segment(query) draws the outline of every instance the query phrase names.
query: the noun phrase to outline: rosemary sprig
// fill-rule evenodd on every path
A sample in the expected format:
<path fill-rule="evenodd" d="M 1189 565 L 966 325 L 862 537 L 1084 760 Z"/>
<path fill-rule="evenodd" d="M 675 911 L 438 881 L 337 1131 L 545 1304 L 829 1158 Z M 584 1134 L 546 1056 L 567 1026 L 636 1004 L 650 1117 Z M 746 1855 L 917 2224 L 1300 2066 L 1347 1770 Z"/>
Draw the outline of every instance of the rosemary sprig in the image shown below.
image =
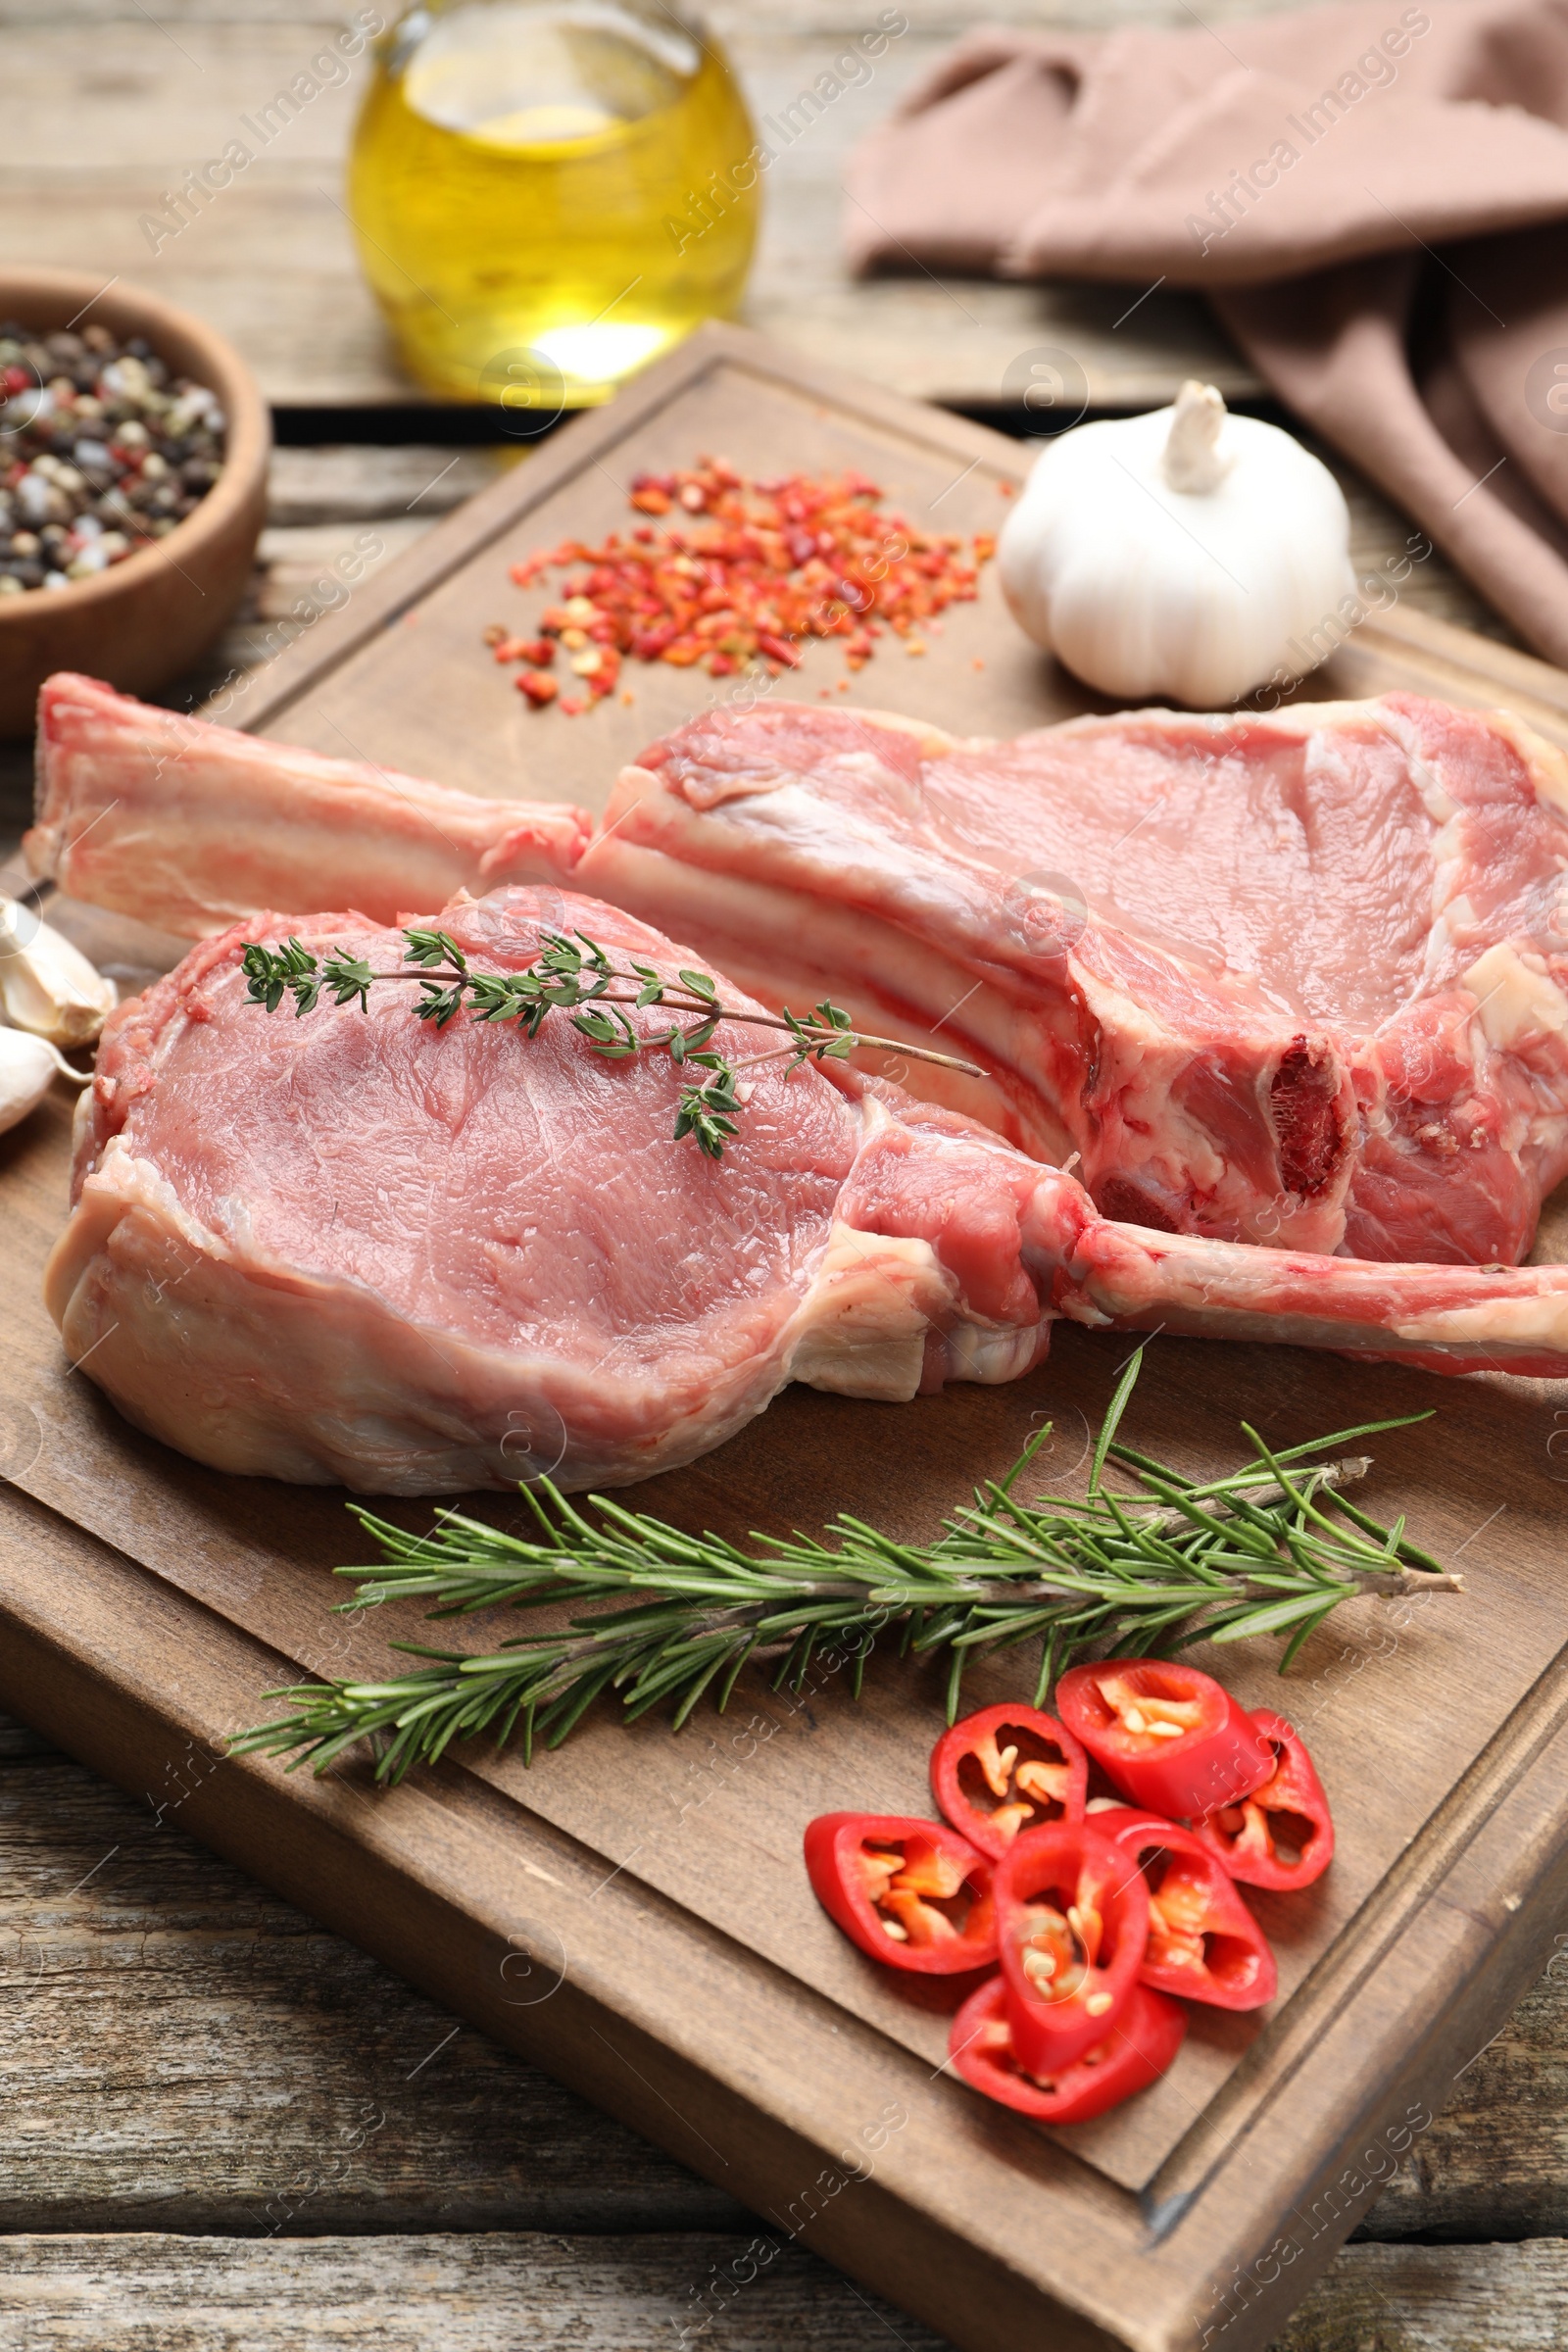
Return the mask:
<path fill-rule="evenodd" d="M 557 1746 L 606 1690 L 619 1691 L 627 1722 L 671 1701 L 677 1729 L 710 1690 L 721 1710 L 749 1659 L 773 1661 L 773 1688 L 802 1686 L 813 1659 L 849 1670 L 855 1695 L 877 1637 L 895 1633 L 900 1654 L 946 1652 L 948 1721 L 956 1719 L 964 1665 L 975 1652 L 1039 1640 L 1036 1705 L 1065 1665 L 1086 1648 L 1166 1655 L 1189 1643 L 1286 1635 L 1281 1672 L 1334 1608 L 1354 1595 L 1460 1590 L 1435 1559 L 1340 1494 L 1371 1467 L 1366 1455 L 1333 1458 L 1348 1443 L 1430 1417 L 1422 1413 L 1347 1430 L 1275 1453 L 1244 1423 L 1254 1458 L 1223 1478 L 1196 1484 L 1115 1441 L 1143 1357 L 1139 1349 L 1118 1386 L 1099 1437 L 1087 1496 L 1020 1499 L 1014 1490 L 1050 1427 L 1037 1434 L 1004 1479 L 978 1487 L 931 1545 L 904 1544 L 845 1513 L 816 1542 L 800 1536 L 748 1553 L 712 1535 L 695 1536 L 599 1495 L 582 1511 L 547 1480 L 523 1490 L 537 1526 L 532 1538 L 513 1537 L 450 1508 L 419 1538 L 351 1505 L 384 1555 L 380 1566 L 339 1568 L 359 1585 L 349 1612 L 411 1595 L 432 1601 L 431 1618 L 623 1595 L 629 1604 L 573 1618 L 565 1632 L 521 1636 L 483 1655 L 400 1642 L 393 1646 L 427 1663 L 380 1681 L 306 1684 L 269 1692 L 293 1711 L 240 1736 L 233 1747 L 313 1759 L 318 1772 L 363 1738 L 377 1745 L 376 1778 L 395 1783 L 416 1762 L 437 1760 L 454 1740 L 491 1730 L 501 1745 L 520 1724 L 527 1760 L 537 1739 Z M 1132 1492 L 1111 1494 L 1103 1482 L 1112 1461 L 1132 1479 Z"/>
<path fill-rule="evenodd" d="M 665 1051 L 676 1064 L 706 1073 L 681 1088 L 673 1138 L 693 1135 L 705 1153 L 716 1159 L 735 1133 L 746 1091 L 742 1073 L 766 1061 L 783 1060 L 790 1069 L 809 1060 L 843 1059 L 858 1048 L 884 1052 L 980 1076 L 975 1065 L 935 1051 L 857 1031 L 844 1010 L 825 999 L 804 1017 L 784 1008 L 778 1015 L 723 1004 L 710 976 L 682 968 L 673 983 L 634 958 L 624 968 L 586 934 L 542 933 L 539 954 L 530 965 L 509 973 L 475 970 L 453 938 L 441 929 L 405 928 L 405 969 L 381 971 L 340 950 L 318 959 L 292 937 L 280 949 L 252 944 L 243 956 L 248 999 L 274 1013 L 290 996 L 298 1018 L 313 1010 L 325 994 L 340 1007 L 355 1004 L 368 1011 L 370 987 L 385 983 L 416 984 L 422 993 L 414 1012 L 441 1029 L 465 1008 L 477 1020 L 512 1023 L 532 1041 L 551 1012 L 564 1011 L 595 1052 L 611 1059 Z M 733 1062 L 709 1049 L 721 1020 L 784 1033 L 787 1044 Z M 673 1017 L 663 1030 L 640 1033 L 621 1006 L 667 1008 Z"/>

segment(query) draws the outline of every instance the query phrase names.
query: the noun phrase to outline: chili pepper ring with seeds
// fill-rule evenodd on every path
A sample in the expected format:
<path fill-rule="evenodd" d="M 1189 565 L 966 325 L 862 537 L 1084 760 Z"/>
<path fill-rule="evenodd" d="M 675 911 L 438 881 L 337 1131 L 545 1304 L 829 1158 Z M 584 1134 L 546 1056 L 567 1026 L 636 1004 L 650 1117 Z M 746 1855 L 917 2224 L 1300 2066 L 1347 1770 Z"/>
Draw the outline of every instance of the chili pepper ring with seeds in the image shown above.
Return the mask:
<path fill-rule="evenodd" d="M 883 491 L 860 473 L 750 481 L 723 458 L 703 458 L 692 470 L 635 476 L 629 496 L 632 509 L 645 515 L 678 519 L 658 529 L 646 522 L 594 546 L 570 539 L 512 565 L 512 581 L 528 589 L 548 570 L 570 572 L 561 602 L 544 610 L 533 633 L 515 634 L 497 622 L 484 635 L 499 664 L 521 664 L 514 684 L 535 710 L 554 703 L 574 716 L 615 690 L 624 659 L 703 669 L 710 676 L 780 674 L 799 666 L 808 638 L 839 640 L 850 672 L 862 668 L 889 630 L 913 654 L 925 651 L 920 627 L 938 623 L 949 604 L 975 601 L 980 566 L 994 554 L 995 536 L 925 532 L 880 507 Z M 564 693 L 556 669 L 558 650 L 574 688 Z"/>
<path fill-rule="evenodd" d="M 934 1746 L 930 1782 L 944 1820 L 838 1813 L 812 1819 L 803 1839 L 808 1877 L 828 1917 L 871 1958 L 899 1971 L 982 1979 L 956 2013 L 947 2063 L 973 2089 L 1043 2124 L 1084 2123 L 1151 2084 L 1173 2061 L 1187 2029 L 1187 2003 L 1233 2012 L 1261 2012 L 1280 1989 L 1275 1952 L 1236 1882 L 1282 1889 L 1308 1885 L 1329 1865 L 1335 1840 L 1328 1800 L 1300 1735 L 1277 1713 L 1245 1711 L 1220 1684 L 1189 1665 L 1130 1655 L 1073 1669 L 1057 1684 L 1057 1705 L 1078 1723 L 1084 1745 L 1062 1721 L 1022 1703 L 997 1702 L 951 1726 Z M 1143 1777 L 1152 1792 L 1136 1800 L 1086 1793 L 1091 1754 L 1105 1778 Z M 1199 1819 L 1171 1818 L 1217 1778 L 1227 1786 L 1222 1803 Z M 1249 1793 L 1234 1798 L 1241 1765 Z"/>

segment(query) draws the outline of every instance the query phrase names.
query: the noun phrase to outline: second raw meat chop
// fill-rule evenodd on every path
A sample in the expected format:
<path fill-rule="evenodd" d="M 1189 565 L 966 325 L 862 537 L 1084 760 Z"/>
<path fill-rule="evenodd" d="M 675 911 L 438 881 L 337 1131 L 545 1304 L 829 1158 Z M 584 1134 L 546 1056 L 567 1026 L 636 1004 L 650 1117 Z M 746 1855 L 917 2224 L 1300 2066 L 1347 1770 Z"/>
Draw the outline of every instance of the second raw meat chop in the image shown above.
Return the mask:
<path fill-rule="evenodd" d="M 196 948 L 172 973 L 110 1017 L 79 1131 L 72 1214 L 49 1263 L 45 1294 L 71 1355 L 136 1424 L 199 1460 L 229 1470 L 410 1495 L 554 1476 L 565 1487 L 623 1484 L 692 1459 L 731 1436 L 792 1379 L 845 1395 L 900 1401 L 952 1379 L 1004 1382 L 1044 1356 L 1053 1319 L 1373 1350 L 1450 1370 L 1491 1367 L 1568 1375 L 1568 1267 L 1503 1271 L 1367 1265 L 1154 1233 L 1103 1220 L 1081 1186 L 978 1127 L 840 1065 L 760 1068 L 722 1161 L 671 1137 L 682 1073 L 663 1052 L 607 1061 L 558 1013 L 535 1040 L 461 1013 L 442 1030 L 414 1016 L 415 988 L 377 987 L 366 1011 L 321 1002 L 301 1018 L 248 1002 L 244 947 L 297 928 L 266 917 Z M 630 917 L 586 899 L 516 888 L 453 901 L 437 918 L 481 970 L 520 969 L 562 920 L 670 976 L 693 957 Z M 338 947 L 395 972 L 405 942 L 363 918 L 318 916 L 299 927 L 314 950 Z M 734 1058 L 755 1050 L 756 1033 L 722 1023 L 713 1043 Z"/>
<path fill-rule="evenodd" d="M 694 944 L 760 996 L 801 1004 L 829 991 L 862 1026 L 941 1046 L 987 1068 L 987 1084 L 948 1086 L 946 1099 L 1048 1161 L 1081 1153 L 1083 1180 L 1104 1212 L 1149 1226 L 1375 1258 L 1515 1262 L 1531 1246 L 1543 1198 L 1568 1171 L 1568 760 L 1506 716 L 1393 694 L 1373 703 L 1300 707 L 1269 717 L 1145 712 L 1077 720 L 1004 742 L 963 741 L 877 714 L 781 705 L 696 719 L 625 770 L 578 882 Z M 946 1074 L 910 1073 L 923 1093 Z"/>

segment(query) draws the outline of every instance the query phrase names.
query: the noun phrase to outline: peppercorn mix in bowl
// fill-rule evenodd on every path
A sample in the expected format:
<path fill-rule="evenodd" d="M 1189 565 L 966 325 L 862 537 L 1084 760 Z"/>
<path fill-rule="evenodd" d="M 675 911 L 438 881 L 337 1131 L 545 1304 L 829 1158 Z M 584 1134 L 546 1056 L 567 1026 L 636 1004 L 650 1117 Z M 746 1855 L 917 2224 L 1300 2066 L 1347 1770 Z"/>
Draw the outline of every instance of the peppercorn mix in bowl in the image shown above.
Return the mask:
<path fill-rule="evenodd" d="M 0 385 L 3 389 L 4 472 L 0 477 L 0 596 L 57 590 L 101 571 L 173 530 L 215 484 L 221 469 L 226 422 L 215 391 L 174 375 L 144 337 L 119 338 L 97 323 L 38 334 L 19 320 L 0 320 Z"/>
<path fill-rule="evenodd" d="M 270 427 L 261 392 L 231 346 L 188 314 L 130 287 L 41 269 L 0 272 L 0 732 L 15 738 L 30 731 L 37 686 L 56 668 L 86 670 L 126 691 L 153 692 L 189 668 L 220 633 L 247 589 L 265 512 Z"/>

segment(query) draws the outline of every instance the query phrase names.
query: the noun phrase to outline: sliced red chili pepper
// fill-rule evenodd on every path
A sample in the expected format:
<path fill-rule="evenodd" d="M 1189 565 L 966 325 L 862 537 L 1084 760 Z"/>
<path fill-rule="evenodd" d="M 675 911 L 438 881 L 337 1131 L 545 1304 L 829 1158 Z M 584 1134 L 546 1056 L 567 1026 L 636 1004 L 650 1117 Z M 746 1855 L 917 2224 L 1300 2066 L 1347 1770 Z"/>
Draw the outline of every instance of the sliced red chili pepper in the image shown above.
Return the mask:
<path fill-rule="evenodd" d="M 1129 1808 L 1097 1816 L 1097 1824 L 1138 1862 L 1146 1882 L 1149 1903 L 1149 1939 L 1139 1978 L 1146 1986 L 1227 2009 L 1248 2010 L 1265 2005 L 1277 1992 L 1277 1966 L 1266 1936 L 1220 1861 L 1194 1832 L 1148 1812 Z"/>
<path fill-rule="evenodd" d="M 1115 1787 L 1135 1803 L 1171 1819 L 1193 1819 L 1236 1803 L 1268 1778 L 1274 1767 L 1273 1750 L 1247 1713 L 1214 1679 L 1182 1662 L 1128 1657 L 1073 1668 L 1057 1684 L 1056 1701 L 1063 1722 L 1102 1766 Z"/>
<path fill-rule="evenodd" d="M 1084 1817 L 1089 1758 L 1076 1740 L 1049 1715 L 1028 1706 L 1001 1704 L 980 1711 L 953 1726 L 936 1744 L 931 1763 L 932 1787 L 940 1812 L 979 1850 L 1001 1860 L 1020 1832 Z"/>
<path fill-rule="evenodd" d="M 1291 1724 L 1270 1711 L 1255 1711 L 1250 1721 L 1270 1745 L 1275 1768 L 1269 1780 L 1239 1802 L 1222 1807 L 1194 1822 L 1195 1835 L 1217 1856 L 1233 1879 L 1267 1888 L 1283 1890 L 1309 1885 L 1323 1874 L 1334 1856 L 1335 1835 L 1328 1801 L 1306 1748 Z"/>
<path fill-rule="evenodd" d="M 1004 1981 L 993 1976 L 972 1993 L 955 2017 L 950 2039 L 950 2060 L 955 2072 L 985 2095 L 1037 2120 L 1062 2125 L 1088 2121 L 1147 2086 L 1168 2069 L 1186 2034 L 1187 2015 L 1177 2002 L 1137 1983 L 1107 2035 L 1081 2056 L 1041 2079 L 1023 2070 L 1015 2055 L 1006 2012 Z"/>
<path fill-rule="evenodd" d="M 1101 2041 L 1130 1996 L 1145 1951 L 1149 1925 L 1147 1889 L 1136 1865 L 1116 1842 L 1098 1828 L 1080 1823 L 1025 1832 L 996 1868 L 993 1884 L 997 1936 L 1014 2050 L 1020 2064 L 1037 2078 L 1054 2074 Z"/>
<path fill-rule="evenodd" d="M 998 1956 L 990 1863 L 947 1824 L 915 1818 L 838 1813 L 813 1819 L 805 1833 L 806 1865 L 816 1896 L 837 1924 L 869 1956 L 901 1970 L 926 1974 L 956 1974 L 994 1963 Z"/>

